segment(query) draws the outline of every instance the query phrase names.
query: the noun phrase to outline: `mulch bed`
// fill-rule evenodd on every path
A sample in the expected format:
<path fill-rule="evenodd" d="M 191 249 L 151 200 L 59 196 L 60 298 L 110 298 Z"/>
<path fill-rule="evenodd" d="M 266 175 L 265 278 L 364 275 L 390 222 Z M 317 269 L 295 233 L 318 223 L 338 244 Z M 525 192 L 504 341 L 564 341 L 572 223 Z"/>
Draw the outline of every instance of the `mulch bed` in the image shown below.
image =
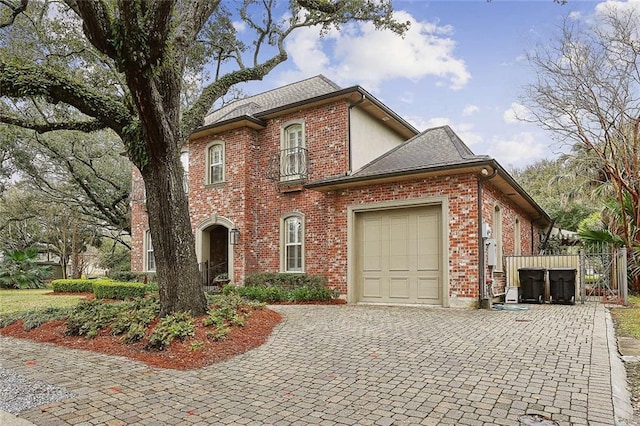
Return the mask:
<path fill-rule="evenodd" d="M 282 321 L 282 315 L 267 308 L 253 310 L 243 327 L 233 327 L 224 341 L 213 341 L 208 339 L 206 333 L 209 329 L 202 324 L 204 316 L 195 319 L 196 332 L 194 337 L 184 341 L 175 341 L 163 351 L 144 350 L 142 342 L 131 344 L 122 343 L 119 336 L 112 336 L 106 329 L 91 339 L 81 336 L 69 336 L 65 334 L 66 327 L 63 321 L 52 321 L 30 331 L 23 330 L 22 321 L 18 321 L 4 328 L 0 328 L 0 335 L 26 339 L 44 343 L 50 343 L 69 348 L 86 350 L 131 358 L 155 367 L 182 370 L 196 369 L 208 365 L 224 361 L 264 344 L 275 326 Z M 311 302 L 298 304 L 324 304 L 337 305 L 347 303 L 340 298 L 324 302 Z M 46 295 L 56 296 L 64 294 L 69 295 L 83 296 L 89 299 L 94 298 L 92 293 L 52 293 Z"/>

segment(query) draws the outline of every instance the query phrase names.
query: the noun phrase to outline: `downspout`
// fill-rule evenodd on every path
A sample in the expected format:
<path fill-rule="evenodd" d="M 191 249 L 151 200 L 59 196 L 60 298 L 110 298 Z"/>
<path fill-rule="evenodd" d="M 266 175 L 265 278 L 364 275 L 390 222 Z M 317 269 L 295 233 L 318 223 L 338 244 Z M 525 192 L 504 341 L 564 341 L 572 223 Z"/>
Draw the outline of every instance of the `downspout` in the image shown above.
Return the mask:
<path fill-rule="evenodd" d="M 483 183 L 495 177 L 497 173 L 497 169 L 493 168 L 493 171 L 490 175 L 488 168 L 483 168 L 477 183 L 477 197 L 478 219 L 478 274 L 479 296 L 479 309 L 491 309 L 491 303 L 486 294 L 485 248 L 485 242 L 483 236 L 483 217 L 482 213 L 483 199 Z"/>
<path fill-rule="evenodd" d="M 363 94 L 361 94 L 361 99 L 357 101 L 348 107 L 348 164 L 348 168 L 347 175 L 351 174 L 352 170 L 352 144 L 351 121 L 351 110 L 361 104 L 366 100 L 366 96 Z"/>

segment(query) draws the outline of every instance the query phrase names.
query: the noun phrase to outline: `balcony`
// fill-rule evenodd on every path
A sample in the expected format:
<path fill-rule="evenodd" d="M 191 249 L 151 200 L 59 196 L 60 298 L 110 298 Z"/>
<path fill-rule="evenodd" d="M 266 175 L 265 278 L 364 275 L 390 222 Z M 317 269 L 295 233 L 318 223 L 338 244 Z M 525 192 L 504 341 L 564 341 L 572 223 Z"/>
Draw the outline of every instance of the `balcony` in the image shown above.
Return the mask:
<path fill-rule="evenodd" d="M 296 147 L 282 150 L 274 154 L 269 158 L 268 175 L 269 179 L 279 182 L 281 186 L 287 186 L 298 185 L 305 181 L 308 177 L 308 160 L 307 149 L 300 147 Z"/>

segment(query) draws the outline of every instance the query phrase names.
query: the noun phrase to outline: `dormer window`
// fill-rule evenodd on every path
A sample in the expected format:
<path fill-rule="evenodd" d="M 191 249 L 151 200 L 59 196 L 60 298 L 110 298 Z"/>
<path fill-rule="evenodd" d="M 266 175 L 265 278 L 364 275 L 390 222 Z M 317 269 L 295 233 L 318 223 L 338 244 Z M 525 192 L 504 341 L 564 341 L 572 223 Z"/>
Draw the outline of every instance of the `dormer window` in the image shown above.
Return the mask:
<path fill-rule="evenodd" d="M 209 146 L 207 150 L 207 184 L 216 184 L 224 181 L 224 144 L 221 142 L 216 142 Z"/>

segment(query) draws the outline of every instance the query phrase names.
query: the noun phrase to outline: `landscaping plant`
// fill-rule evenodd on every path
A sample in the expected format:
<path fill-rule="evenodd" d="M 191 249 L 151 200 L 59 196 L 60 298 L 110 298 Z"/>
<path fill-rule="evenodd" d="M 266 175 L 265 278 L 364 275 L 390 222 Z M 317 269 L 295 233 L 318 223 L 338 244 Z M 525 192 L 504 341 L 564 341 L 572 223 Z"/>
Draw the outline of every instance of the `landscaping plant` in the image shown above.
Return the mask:
<path fill-rule="evenodd" d="M 45 280 L 51 276 L 51 269 L 37 264 L 37 250 L 29 248 L 24 250 L 11 250 L 5 251 L 3 260 L 0 264 L 0 288 L 31 289 L 45 287 Z"/>

